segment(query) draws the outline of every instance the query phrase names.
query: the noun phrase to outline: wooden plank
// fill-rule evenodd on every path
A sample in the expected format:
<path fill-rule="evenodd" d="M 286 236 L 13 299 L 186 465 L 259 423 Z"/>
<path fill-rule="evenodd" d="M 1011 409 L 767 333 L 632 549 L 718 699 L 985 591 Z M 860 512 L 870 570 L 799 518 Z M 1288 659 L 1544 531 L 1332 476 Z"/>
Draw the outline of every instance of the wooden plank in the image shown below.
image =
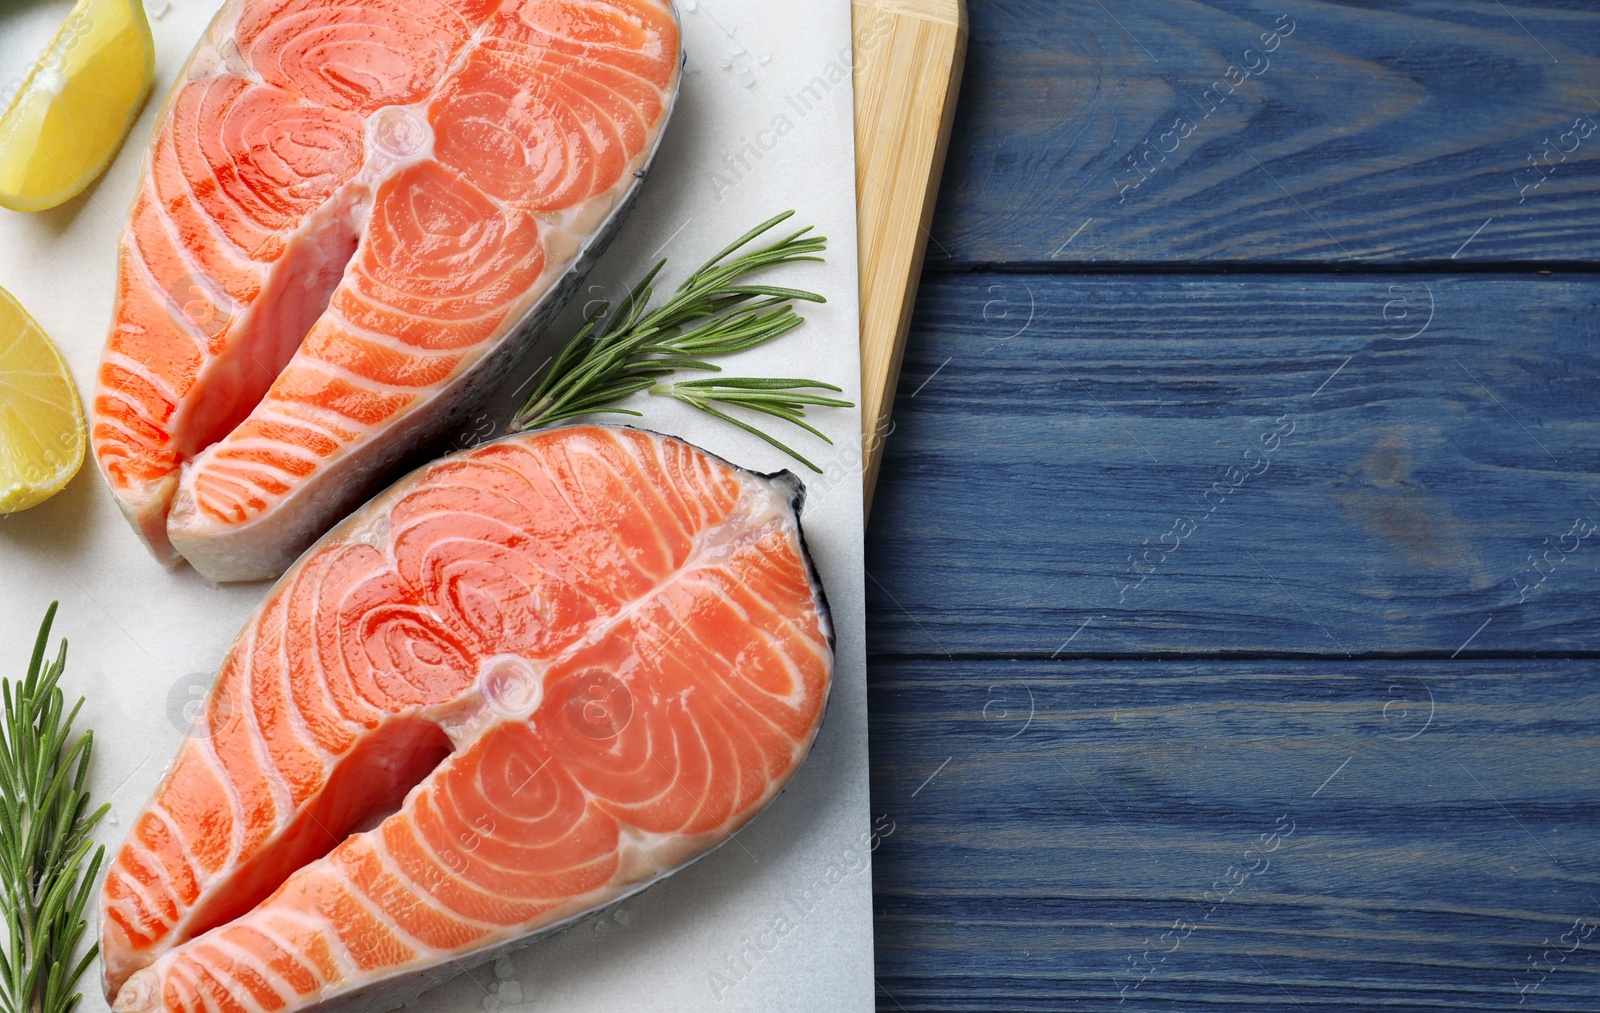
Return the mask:
<path fill-rule="evenodd" d="M 861 319 L 863 462 L 864 498 L 869 514 L 907 331 L 920 277 L 930 223 L 947 150 L 966 49 L 966 12 L 963 0 L 854 0 L 854 78 Z"/>
<path fill-rule="evenodd" d="M 1594 1010 L 1600 989 L 1600 703 L 1597 661 L 1004 662 L 885 659 L 874 665 L 870 692 L 874 814 L 881 842 L 874 859 L 877 972 L 882 1010 L 991 1011 L 1172 1008 L 1218 1010 Z"/>
<path fill-rule="evenodd" d="M 972 55 L 934 234 L 933 266 L 996 262 L 1052 266 L 1118 262 L 1491 263 L 1600 260 L 1600 131 L 1600 13 L 1592 4 L 1419 0 L 1401 5 L 1273 0 L 1209 0 L 1180 4 L 1149 0 L 985 0 L 972 6 Z"/>
<path fill-rule="evenodd" d="M 975 276 L 931 277 L 923 287 L 868 549 L 869 641 L 872 652 L 1036 657 L 1169 652 L 1359 654 L 1600 651 L 1600 343 L 1600 285 L 1583 276 Z"/>

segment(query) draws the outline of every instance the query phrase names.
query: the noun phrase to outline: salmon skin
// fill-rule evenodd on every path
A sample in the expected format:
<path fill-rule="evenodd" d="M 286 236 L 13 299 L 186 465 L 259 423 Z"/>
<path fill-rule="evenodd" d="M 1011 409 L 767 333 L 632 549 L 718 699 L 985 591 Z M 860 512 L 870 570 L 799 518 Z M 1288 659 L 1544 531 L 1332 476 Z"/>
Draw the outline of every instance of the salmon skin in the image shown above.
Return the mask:
<path fill-rule="evenodd" d="M 166 100 L 120 250 L 115 311 L 92 398 L 91 448 L 116 501 L 159 560 L 173 566 L 182 558 L 215 582 L 274 578 L 336 520 L 369 497 L 408 451 L 455 426 L 504 378 L 531 339 L 557 313 L 620 223 L 651 162 L 678 91 L 682 57 L 680 29 L 670 0 L 230 0 L 215 18 Z"/>
<path fill-rule="evenodd" d="M 229 1013 L 392 1008 L 449 974 L 654 883 L 725 841 L 775 798 L 806 756 L 822 718 L 833 674 L 833 635 L 825 598 L 797 521 L 804 487 L 786 471 L 770 477 L 742 470 L 678 440 L 623 427 L 573 426 L 508 437 L 446 458 L 410 474 L 325 535 L 277 583 L 234 642 L 194 730 L 109 868 L 100 900 L 106 991 L 117 1013 Z"/>

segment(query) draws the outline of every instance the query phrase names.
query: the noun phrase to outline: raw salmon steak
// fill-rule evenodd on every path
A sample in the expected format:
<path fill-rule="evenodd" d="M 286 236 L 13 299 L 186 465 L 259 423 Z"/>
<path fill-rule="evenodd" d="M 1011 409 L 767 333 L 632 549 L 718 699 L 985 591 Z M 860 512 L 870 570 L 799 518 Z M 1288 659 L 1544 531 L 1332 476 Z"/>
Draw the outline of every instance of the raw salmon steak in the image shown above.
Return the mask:
<path fill-rule="evenodd" d="M 652 884 L 725 841 L 777 795 L 805 757 L 821 721 L 834 669 L 828 608 L 804 546 L 797 516 L 802 488 L 790 474 L 753 475 L 678 440 L 625 428 L 584 426 L 517 435 L 445 458 L 406 477 L 329 532 L 280 579 L 234 642 L 194 729 L 109 869 L 102 892 L 101 925 L 107 992 L 117 1013 L 239 1013 L 392 1007 L 445 976 Z"/>
<path fill-rule="evenodd" d="M 681 38 L 670 0 L 230 0 L 218 14 L 166 100 L 120 250 L 116 309 L 94 392 L 91 440 L 96 460 L 120 507 L 159 559 L 172 566 L 182 557 L 217 581 L 275 578 L 319 535 L 376 490 L 402 455 L 457 424 L 486 396 L 565 301 L 612 234 L 641 182 L 678 92 Z"/>

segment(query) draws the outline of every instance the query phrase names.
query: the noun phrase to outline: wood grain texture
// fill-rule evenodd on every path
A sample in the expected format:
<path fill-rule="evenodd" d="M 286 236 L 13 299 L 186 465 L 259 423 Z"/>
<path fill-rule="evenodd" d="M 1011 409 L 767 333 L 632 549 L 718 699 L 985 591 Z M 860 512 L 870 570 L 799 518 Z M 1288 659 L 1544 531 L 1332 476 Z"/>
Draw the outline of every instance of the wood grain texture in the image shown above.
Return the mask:
<path fill-rule="evenodd" d="M 1600 987 L 1600 702 L 1595 661 L 994 662 L 896 659 L 876 663 L 871 688 L 875 812 L 883 839 L 874 857 L 880 1009 L 914 1011 L 1110 1009 L 1593 1011 Z"/>
<path fill-rule="evenodd" d="M 1335 655 L 1600 651 L 1600 343 L 1600 287 L 1585 277 L 1492 276 L 1318 277 L 1263 275 L 1229 277 L 943 276 L 924 283 L 868 546 L 869 648 L 874 654 L 1033 656 L 1268 653 Z"/>
<path fill-rule="evenodd" d="M 1600 1010 L 1600 474 L 1600 142 L 1600 10 L 1588 3 L 974 0 L 970 58 L 867 546 L 879 1009 L 884 1011 L 1183 1010 Z M 1288 821 L 1277 851 L 1250 855 Z"/>
<path fill-rule="evenodd" d="M 931 218 L 949 141 L 966 49 L 967 28 L 964 0 L 856 0 L 853 4 L 855 116 L 861 321 L 863 468 L 864 505 L 870 510 L 908 327 L 920 278 Z"/>
<path fill-rule="evenodd" d="M 1289 0 L 974 0 L 967 78 L 933 236 L 930 264 L 955 269 L 986 263 L 1062 266 L 1125 262 L 1170 264 L 1260 262 L 1335 264 L 1574 262 L 1600 259 L 1600 11 L 1585 0 L 1501 4 L 1492 0 L 1417 0 L 1396 4 Z"/>

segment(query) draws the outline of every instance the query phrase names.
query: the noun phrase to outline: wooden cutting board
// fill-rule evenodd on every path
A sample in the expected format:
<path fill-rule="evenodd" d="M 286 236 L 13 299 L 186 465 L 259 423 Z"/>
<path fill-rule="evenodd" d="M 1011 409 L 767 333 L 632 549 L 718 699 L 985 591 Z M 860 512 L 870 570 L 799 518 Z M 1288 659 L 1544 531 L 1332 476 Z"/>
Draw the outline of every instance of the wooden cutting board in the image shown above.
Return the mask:
<path fill-rule="evenodd" d="M 966 50 L 968 33 L 965 0 L 853 0 L 855 117 L 861 320 L 863 492 L 869 514 L 884 441 L 891 431 L 890 414 L 949 139 Z"/>

